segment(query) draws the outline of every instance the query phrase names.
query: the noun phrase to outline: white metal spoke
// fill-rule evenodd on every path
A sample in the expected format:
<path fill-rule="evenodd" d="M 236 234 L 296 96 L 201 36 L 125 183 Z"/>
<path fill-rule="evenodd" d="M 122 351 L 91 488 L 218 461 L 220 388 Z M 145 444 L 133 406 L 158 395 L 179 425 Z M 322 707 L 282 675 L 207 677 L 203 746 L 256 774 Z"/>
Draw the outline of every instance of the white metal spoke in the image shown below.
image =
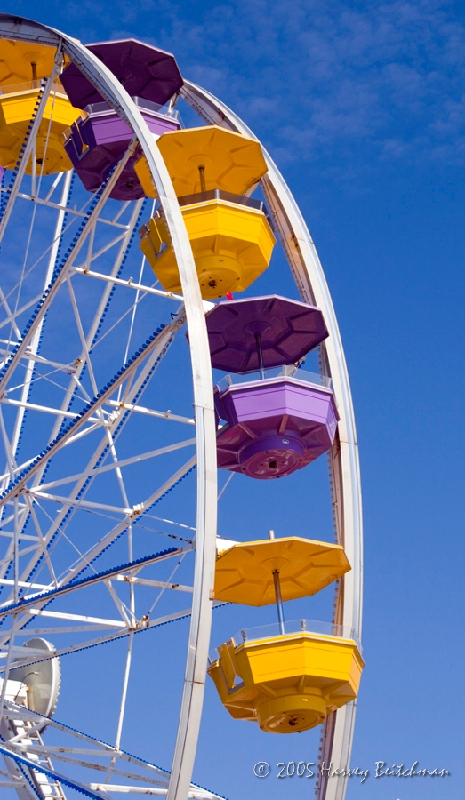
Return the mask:
<path fill-rule="evenodd" d="M 43 406 L 38 404 L 3 397 L 0 401 L 1 404 L 10 405 L 24 409 L 28 409 L 32 411 L 36 411 L 42 413 L 52 414 L 58 416 L 68 419 L 75 419 L 79 416 L 78 412 L 67 412 L 57 408 Z M 100 423 L 100 419 L 96 420 Z"/>
<path fill-rule="evenodd" d="M 1 327 L 9 322 L 11 322 L 14 332 L 18 339 L 20 338 L 20 332 L 19 328 L 16 323 L 13 312 L 11 310 L 6 297 L 3 291 L 0 286 L 0 301 L 4 307 L 7 316 L 6 318 L 6 322 L 2 323 Z M 7 343 L 10 344 L 10 341 Z"/>
<path fill-rule="evenodd" d="M 86 268 L 80 267 L 72 267 L 70 271 L 113 284 L 114 285 L 125 287 L 148 295 L 152 294 L 161 297 L 182 302 L 182 296 L 178 294 L 157 289 L 153 286 L 150 286 L 135 282 L 131 279 L 126 280 L 101 274 Z"/>
<path fill-rule="evenodd" d="M 170 411 L 162 412 L 146 408 L 142 406 L 133 404 L 109 400 L 108 404 L 115 407 L 158 418 L 175 421 L 191 425 L 195 425 L 195 421 L 194 419 L 174 414 Z"/>
<path fill-rule="evenodd" d="M 66 581 L 42 595 L 37 593 L 25 596 L 19 604 L 6 602 L 0 605 L 0 617 L 12 614 L 15 615 L 17 611 L 24 613 L 28 608 L 36 606 L 46 601 L 69 594 L 77 590 L 91 585 L 97 582 L 111 579 L 121 573 L 126 573 L 139 572 L 142 566 L 160 562 L 180 555 L 192 547 L 185 547 L 181 548 L 175 548 L 157 555 L 149 556 L 133 565 L 124 565 L 84 579 L 78 585 L 69 582 L 73 579 L 75 572 L 80 570 L 70 570 L 71 577 L 67 576 Z"/>
<path fill-rule="evenodd" d="M 24 313 L 26 311 L 38 303 L 42 295 L 42 292 L 35 297 L 27 301 L 24 305 L 9 312 L 5 317 L 0 324 L 0 329 L 9 325 L 10 325 L 20 339 L 20 332 L 17 324 L 16 323 L 16 319 L 21 317 Z M 9 350 L 5 350 L 5 355 L 9 356 Z M 22 281 L 18 287 L 20 289 Z"/>
<path fill-rule="evenodd" d="M 72 271 L 78 273 L 82 271 L 86 275 L 91 263 L 99 258 L 120 242 L 125 240 L 129 231 L 129 227 L 123 232 L 116 236 L 109 242 L 102 246 L 99 250 L 95 251 L 92 248 L 93 241 L 96 231 L 97 220 L 96 219 L 89 239 L 89 247 L 87 256 L 84 262 L 85 266 L 71 267 Z"/>
<path fill-rule="evenodd" d="M 43 484 L 30 490 L 31 492 L 36 494 L 41 491 L 70 483 L 76 482 L 84 477 L 95 477 L 99 475 L 137 463 L 165 454 L 173 452 L 195 444 L 195 439 L 190 439 L 174 444 L 170 445 L 129 458 L 118 460 L 111 464 L 86 471 L 51 482 L 47 484 Z"/>
<path fill-rule="evenodd" d="M 60 288 L 62 282 L 67 273 L 68 266 L 72 266 L 76 258 L 92 231 L 101 209 L 112 189 L 127 160 L 131 156 L 135 146 L 134 141 L 128 149 L 123 159 L 119 162 L 85 223 L 80 236 L 75 243 L 70 253 L 66 258 L 60 272 L 60 279 L 55 280 L 48 292 L 47 296 L 43 297 L 42 305 L 38 309 L 34 321 L 27 330 L 16 350 L 6 366 L 0 379 L 0 392 L 3 392 L 13 371 L 26 350 L 37 328 L 42 322 L 46 312 Z"/>
<path fill-rule="evenodd" d="M 75 613 L 67 612 L 56 612 L 29 608 L 28 613 L 34 616 L 43 617 L 54 619 L 59 619 L 83 623 L 86 623 L 86 631 L 88 628 L 87 623 L 91 625 L 98 624 L 105 627 L 120 628 L 126 628 L 127 626 L 126 622 L 119 620 L 112 620 L 94 617 L 80 615 Z"/>
<path fill-rule="evenodd" d="M 68 290 L 75 318 L 76 326 L 78 331 L 85 363 L 87 367 L 92 383 L 92 389 L 95 395 L 98 393 L 98 386 L 94 374 L 93 368 L 88 349 L 80 316 L 77 305 L 76 299 L 69 275 L 67 281 Z"/>
<path fill-rule="evenodd" d="M 78 508 L 102 510 L 107 511 L 130 518 L 133 513 L 134 509 L 126 507 L 124 508 L 96 502 L 92 501 L 87 501 L 80 498 L 76 499 L 56 495 L 38 490 L 37 488 L 30 491 L 33 495 L 47 500 L 51 500 L 63 506 L 71 506 Z"/>
<path fill-rule="evenodd" d="M 85 211 L 67 207 L 61 203 L 52 202 L 49 197 L 42 198 L 18 191 L 17 197 L 41 205 L 60 211 L 64 211 L 71 216 L 78 218 L 84 218 L 87 216 Z M 104 218 L 105 217 L 99 217 L 98 222 L 109 226 L 124 230 L 128 228 L 128 225 Z M 3 188 L 0 191 L 7 193 L 7 189 Z M 67 175 L 70 173 L 59 173 L 59 176 L 63 174 Z M 90 201 L 90 197 L 87 202 L 88 204 Z"/>
<path fill-rule="evenodd" d="M 123 680 L 122 694 L 118 718 L 115 741 L 115 750 L 119 751 L 120 747 L 125 713 L 127 693 L 130 672 L 132 660 L 133 638 L 133 634 L 131 631 L 128 641 L 128 645 Z M 115 772 L 116 756 L 114 756 L 109 765 L 106 780 L 107 785 L 111 775 Z"/>
<path fill-rule="evenodd" d="M 192 593 L 193 591 L 193 587 L 170 582 L 172 580 L 164 581 L 149 579 L 144 579 L 136 577 L 128 577 L 125 575 L 117 575 L 115 580 L 127 582 L 135 584 L 165 589 L 171 589 L 183 592 Z"/>
<path fill-rule="evenodd" d="M 8 194 L 8 200 L 0 224 L 0 242 L 2 241 L 7 224 L 11 215 L 16 197 L 19 191 L 22 179 L 25 173 L 39 127 L 40 126 L 47 102 L 57 76 L 59 66 L 62 60 L 61 52 L 57 49 L 52 75 L 47 80 L 41 91 L 40 102 L 30 131 L 26 145 L 22 154 L 13 185 Z"/>
<path fill-rule="evenodd" d="M 45 539 L 40 526 L 34 506 L 29 495 L 26 492 L 25 497 L 26 503 L 29 509 L 40 544 L 40 549 L 48 568 L 53 585 L 57 586 L 58 585 L 53 566 L 46 547 Z M 24 538 L 22 534 L 20 538 Z"/>
<path fill-rule="evenodd" d="M 126 626 L 119 631 L 91 640 L 80 643 L 56 650 L 52 655 L 37 657 L 31 656 L 30 660 L 24 659 L 22 666 L 27 666 L 40 663 L 47 660 L 83 650 L 92 647 L 108 643 L 129 635 L 131 632 L 147 630 L 153 628 L 191 616 L 191 607 L 182 611 L 172 613 L 164 616 L 152 621 L 148 620 L 142 620 L 132 627 Z M 5 678 L 5 685 L 11 662 L 11 655 L 10 660 L 4 668 Z M 0 673 L 4 670 L 0 665 Z M 13 647 L 9 648 L 12 652 Z M 1 706 L 1 697 L 0 699 L 0 708 Z"/>
<path fill-rule="evenodd" d="M 153 351 L 160 353 L 170 337 L 173 331 L 182 324 L 182 320 L 178 318 L 169 325 L 151 342 L 145 348 L 143 354 L 137 356 L 129 366 L 123 369 L 122 373 L 114 378 L 110 385 L 107 389 L 100 393 L 99 397 L 94 400 L 89 408 L 81 413 L 80 417 L 73 423 L 73 427 L 69 429 L 60 439 L 60 440 L 49 446 L 49 450 L 46 455 L 40 457 L 34 467 L 29 470 L 28 475 L 23 477 L 18 483 L 14 490 L 12 489 L 4 494 L 3 501 L 7 501 L 14 491 L 16 493 L 26 485 L 27 480 L 40 470 L 43 461 L 49 460 L 55 453 L 59 451 L 71 434 L 75 433 L 76 429 L 80 427 L 91 418 L 93 414 L 103 403 L 107 401 L 116 388 L 127 379 L 128 375 L 135 371 L 141 362 L 145 359 L 147 355 Z"/>

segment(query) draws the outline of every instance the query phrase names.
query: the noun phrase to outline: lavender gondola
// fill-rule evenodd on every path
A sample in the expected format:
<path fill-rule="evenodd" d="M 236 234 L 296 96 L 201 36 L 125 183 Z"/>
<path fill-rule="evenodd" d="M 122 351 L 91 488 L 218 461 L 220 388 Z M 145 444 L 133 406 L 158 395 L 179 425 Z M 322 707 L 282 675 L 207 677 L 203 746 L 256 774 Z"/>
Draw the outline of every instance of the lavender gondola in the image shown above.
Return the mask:
<path fill-rule="evenodd" d="M 99 103 L 88 107 L 88 115 L 79 119 L 69 130 L 65 143 L 65 149 L 83 184 L 88 191 L 95 192 L 108 175 L 111 169 L 123 156 L 133 136 L 131 129 L 106 103 Z M 139 147 L 135 154 L 129 158 L 110 195 L 112 198 L 124 201 L 138 199 L 145 195 L 134 168 L 134 163 L 142 156 Z M 141 108 L 141 113 L 152 133 L 157 136 L 169 130 L 178 130 L 179 124 L 175 118 L 160 114 L 155 109 Z M 148 106 L 148 101 L 143 102 Z"/>
<path fill-rule="evenodd" d="M 111 169 L 123 156 L 133 136 L 131 129 L 105 101 L 98 91 L 73 63 L 62 72 L 62 82 L 73 105 L 85 109 L 86 113 L 66 132 L 65 149 L 86 189 L 94 193 L 108 175 Z M 115 75 L 136 102 L 151 132 L 156 136 L 179 129 L 179 123 L 173 114 L 159 111 L 163 106 L 182 86 L 182 78 L 173 55 L 132 39 L 119 41 L 93 44 L 88 47 Z M 142 156 L 139 147 L 134 155 L 130 158 L 109 196 L 119 200 L 131 200 L 143 197 L 144 193 L 134 168 L 134 163 Z"/>
<path fill-rule="evenodd" d="M 331 448 L 337 425 L 337 413 L 329 381 L 321 376 L 298 371 L 293 375 L 281 374 L 274 378 L 234 384 L 225 379 L 214 389 L 215 409 L 220 420 L 226 420 L 227 424 L 219 430 L 217 438 L 218 466 L 259 479 L 271 479 L 284 476 L 304 467 Z"/>

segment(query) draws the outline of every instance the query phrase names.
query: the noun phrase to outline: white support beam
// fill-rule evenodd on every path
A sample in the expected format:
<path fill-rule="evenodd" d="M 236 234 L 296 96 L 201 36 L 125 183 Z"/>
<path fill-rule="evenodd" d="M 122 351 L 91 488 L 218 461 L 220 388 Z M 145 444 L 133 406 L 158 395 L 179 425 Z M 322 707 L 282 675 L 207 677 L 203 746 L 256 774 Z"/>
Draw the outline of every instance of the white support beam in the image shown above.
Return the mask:
<path fill-rule="evenodd" d="M 134 508 L 125 508 L 117 507 L 112 505 L 78 499 L 55 495 L 50 493 L 44 492 L 35 488 L 30 490 L 31 495 L 47 500 L 53 501 L 61 505 L 70 506 L 92 510 L 106 511 L 131 518 L 134 512 Z"/>
<path fill-rule="evenodd" d="M 84 733 L 64 725 L 53 718 L 43 717 L 28 709 L 10 701 L 6 701 L 5 719 L 16 721 L 23 720 L 32 724 L 39 722 L 43 725 L 47 725 L 63 734 L 66 734 L 80 742 L 88 743 L 98 750 L 101 756 L 107 756 L 111 757 L 116 753 L 119 760 L 139 767 L 144 771 L 150 774 L 154 783 L 157 781 L 153 776 L 160 776 L 166 779 L 170 776 L 168 772 L 147 761 L 140 759 L 133 755 L 129 754 L 124 751 L 116 751 L 111 745 L 100 741 Z"/>
<path fill-rule="evenodd" d="M 180 584 L 148 579 L 144 579 L 136 577 L 132 577 L 124 575 L 118 575 L 116 578 L 117 581 L 122 581 L 134 584 L 157 588 L 170 589 L 188 593 L 193 593 L 193 587 Z"/>
<path fill-rule="evenodd" d="M 64 655 L 75 653 L 88 648 L 108 643 L 126 637 L 136 630 L 141 631 L 157 627 L 191 616 L 191 608 L 189 608 L 178 612 L 174 612 L 152 621 L 143 620 L 133 629 L 126 627 L 113 633 L 91 640 L 68 646 L 60 649 L 56 649 L 53 653 L 45 656 L 39 655 L 28 659 L 22 658 L 22 666 L 27 666 L 40 663 Z M 0 667 L 0 673 L 4 671 L 9 672 L 9 666 L 8 659 L 5 668 Z M 40 650 L 40 655 L 44 652 Z"/>
<path fill-rule="evenodd" d="M 118 387 L 126 380 L 129 375 L 134 373 L 143 361 L 154 351 L 161 353 L 173 334 L 184 322 L 184 316 L 177 315 L 175 319 L 163 329 L 161 333 L 144 348 L 131 364 L 121 370 L 119 375 L 115 376 L 106 390 L 93 400 L 90 407 L 78 417 L 74 423 L 59 440 L 52 444 L 47 452 L 39 458 L 36 462 L 14 487 L 7 490 L 2 499 L 2 504 L 7 502 L 22 490 L 33 475 L 40 471 L 44 464 L 48 462 L 66 443 L 71 436 L 93 417 L 94 413 L 107 401 Z"/>
<path fill-rule="evenodd" d="M 62 411 L 61 409 L 45 406 L 21 400 L 17 400 L 10 398 L 3 397 L 0 401 L 1 404 L 9 405 L 42 413 L 46 413 L 61 416 L 68 419 L 76 419 L 79 415 L 79 413 Z M 101 420 L 90 418 L 90 422 L 99 422 Z"/>
<path fill-rule="evenodd" d="M 78 621 L 82 623 L 86 623 L 93 624 L 97 623 L 106 627 L 121 628 L 126 628 L 125 623 L 120 620 L 114 620 L 88 616 L 67 612 L 55 612 L 43 610 L 39 610 L 32 608 L 27 609 L 27 611 L 30 615 L 70 621 Z"/>
<path fill-rule="evenodd" d="M 182 302 L 182 296 L 178 294 L 157 289 L 156 288 L 134 282 L 130 279 L 126 280 L 99 273 L 83 267 L 73 267 L 71 271 L 76 274 L 80 274 L 89 277 L 110 283 L 114 285 L 128 288 L 148 294 L 159 296 L 180 302 Z"/>
<path fill-rule="evenodd" d="M 83 218 L 87 217 L 86 212 L 78 210 L 74 208 L 69 208 L 62 203 L 55 203 L 46 198 L 41 198 L 37 196 L 33 196 L 22 192 L 18 192 L 16 197 L 31 201 L 39 205 L 43 205 L 55 210 L 64 211 L 73 216 Z M 120 229 L 125 230 L 129 229 L 129 224 L 120 223 L 101 217 L 99 217 L 97 222 Z M 2 188 L 0 192 L 7 193 L 8 189 Z"/>
<path fill-rule="evenodd" d="M 12 213 L 13 207 L 35 143 L 36 136 L 39 130 L 48 100 L 58 73 L 59 67 L 61 66 L 62 56 L 59 48 L 57 47 L 52 74 L 47 80 L 40 92 L 40 99 L 38 108 L 30 130 L 26 145 L 20 159 L 19 165 L 16 173 L 13 185 L 8 193 L 8 198 L 0 224 L 0 243 L 3 239 L 4 233 Z"/>
<path fill-rule="evenodd" d="M 122 572 L 138 572 L 145 566 L 163 561 L 170 558 L 179 556 L 192 549 L 190 546 L 181 548 L 170 548 L 160 553 L 140 559 L 133 564 L 121 565 L 81 580 L 76 582 L 71 582 L 75 573 L 81 571 L 83 567 L 71 569 L 61 585 L 42 593 L 24 596 L 18 603 L 7 602 L 0 605 L 0 617 L 11 615 L 15 616 L 26 611 L 27 609 L 52 600 L 102 581 L 110 580 Z M 83 564 L 87 565 L 89 561 L 87 556 Z"/>
<path fill-rule="evenodd" d="M 195 419 L 173 414 L 170 410 L 165 412 L 156 411 L 142 406 L 110 400 L 109 405 L 149 416 L 152 416 L 160 419 L 164 419 L 179 422 L 190 425 L 195 425 Z"/>
<path fill-rule="evenodd" d="M 88 785 L 93 789 L 108 795 L 111 792 L 125 794 L 143 795 L 150 796 L 167 797 L 167 789 L 155 787 L 150 788 L 130 786 L 125 786 L 113 784 L 104 784 L 92 783 Z M 196 787 L 190 787 L 186 796 L 191 800 L 221 800 L 220 796 L 211 793 Z"/>
<path fill-rule="evenodd" d="M 195 444 L 195 439 L 190 439 L 183 442 L 173 444 L 126 459 L 118 460 L 110 464 L 90 470 L 85 470 L 81 473 L 53 481 L 47 484 L 40 485 L 31 489 L 30 492 L 35 493 L 69 483 L 77 482 L 80 478 L 95 477 L 101 474 L 114 471 L 117 468 L 122 468 L 137 463 L 157 457 L 161 455 L 173 452 Z M 120 407 L 126 408 L 126 404 L 117 404 Z"/>

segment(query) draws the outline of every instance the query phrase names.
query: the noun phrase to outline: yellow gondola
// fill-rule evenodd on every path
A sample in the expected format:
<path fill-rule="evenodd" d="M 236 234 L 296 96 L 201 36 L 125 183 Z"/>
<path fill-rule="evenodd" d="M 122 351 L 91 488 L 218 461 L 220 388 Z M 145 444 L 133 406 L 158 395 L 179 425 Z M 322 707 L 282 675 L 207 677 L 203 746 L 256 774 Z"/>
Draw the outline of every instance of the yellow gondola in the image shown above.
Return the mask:
<path fill-rule="evenodd" d="M 233 718 L 258 722 L 263 731 L 278 733 L 298 732 L 310 729 L 323 722 L 328 714 L 356 698 L 364 663 L 355 640 L 341 628 L 327 623 L 285 623 L 282 602 L 314 594 L 351 569 L 342 546 L 293 536 L 275 540 L 274 531 L 269 531 L 270 539 L 242 543 L 218 540 L 215 576 L 215 599 L 258 606 L 276 601 L 278 614 L 278 632 L 274 626 L 242 632 L 242 643 L 236 637 L 221 645 L 211 659 L 208 672 L 214 682 L 222 703 Z"/>
<path fill-rule="evenodd" d="M 58 84 L 46 103 L 44 113 L 36 137 L 35 147 L 36 171 L 47 175 L 72 169 L 72 164 L 67 155 L 63 145 L 62 133 L 83 113 L 72 107 L 63 90 Z M 30 83 L 14 87 L 14 91 L 0 95 L 0 162 L 3 167 L 13 169 L 17 163 L 36 105 L 39 90 Z M 31 160 L 26 171 L 31 174 Z"/>
<path fill-rule="evenodd" d="M 0 164 L 5 168 L 13 169 L 18 161 L 36 106 L 41 79 L 50 76 L 52 72 L 56 50 L 52 47 L 41 45 L 32 45 L 19 42 L 3 41 L 0 63 Z M 45 106 L 44 114 L 37 133 L 35 145 L 35 155 L 37 171 L 46 174 L 70 170 L 72 165 L 63 147 L 62 138 L 63 132 L 83 113 L 72 107 L 60 83 L 57 81 Z M 31 160 L 26 171 L 31 174 Z"/>
<path fill-rule="evenodd" d="M 179 199 L 196 263 L 203 299 L 213 300 L 232 292 L 244 291 L 268 267 L 275 240 L 261 203 L 243 195 L 255 186 L 268 169 L 259 142 L 214 125 L 163 134 L 157 142 L 172 180 L 174 189 Z M 141 247 L 157 277 L 166 291 L 181 292 L 179 272 L 163 219 L 156 215 L 141 231 Z M 146 195 L 156 196 L 146 158 L 142 157 L 134 166 Z"/>
<path fill-rule="evenodd" d="M 212 677 L 222 702 L 232 717 L 257 722 L 264 732 L 288 733 L 305 731 L 323 722 L 328 714 L 356 698 L 364 663 L 355 641 L 349 638 L 319 634 L 302 630 L 297 633 L 243 641 L 237 645 L 233 638 L 218 648 L 218 657 L 211 662 L 207 673 Z"/>
<path fill-rule="evenodd" d="M 245 290 L 268 266 L 273 248 L 276 241 L 263 211 L 225 200 L 220 198 L 184 206 L 182 211 L 196 263 L 198 277 L 203 298 L 210 300 L 224 296 L 228 292 Z M 160 282 L 166 291 L 181 292 L 179 272 L 173 250 L 169 243 L 165 221 L 159 216 L 150 220 L 141 230 L 141 248 Z M 167 245 L 162 251 L 163 244 Z"/>

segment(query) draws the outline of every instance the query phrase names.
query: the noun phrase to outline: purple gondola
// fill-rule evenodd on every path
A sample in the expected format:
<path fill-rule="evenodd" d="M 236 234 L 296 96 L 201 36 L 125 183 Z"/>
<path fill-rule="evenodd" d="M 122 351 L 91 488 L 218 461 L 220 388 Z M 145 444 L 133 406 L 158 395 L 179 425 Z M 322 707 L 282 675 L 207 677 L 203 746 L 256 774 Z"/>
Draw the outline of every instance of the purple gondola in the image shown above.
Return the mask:
<path fill-rule="evenodd" d="M 85 115 L 77 120 L 68 131 L 65 138 L 65 149 L 86 189 L 95 193 L 108 175 L 111 169 L 123 156 L 133 136 L 132 131 L 125 121 L 115 112 L 89 80 L 83 75 L 75 64 L 71 64 L 62 72 L 61 81 L 73 106 L 85 109 Z M 176 61 L 172 55 L 136 40 L 131 39 L 93 44 L 88 47 L 115 75 L 136 102 L 151 132 L 156 136 L 179 128 L 179 122 L 173 114 L 161 109 L 182 86 L 182 79 Z M 144 193 L 133 166 L 142 154 L 139 147 L 134 155 L 130 158 L 112 190 L 110 196 L 119 200 L 131 200 L 143 197 Z"/>
<path fill-rule="evenodd" d="M 215 407 L 219 419 L 226 420 L 227 424 L 220 428 L 217 436 L 218 466 L 259 479 L 270 479 L 282 477 L 304 467 L 330 449 L 334 438 L 338 418 L 332 391 L 327 379 L 298 371 L 293 375 L 280 374 L 274 378 L 234 384 L 225 379 L 214 391 Z"/>

